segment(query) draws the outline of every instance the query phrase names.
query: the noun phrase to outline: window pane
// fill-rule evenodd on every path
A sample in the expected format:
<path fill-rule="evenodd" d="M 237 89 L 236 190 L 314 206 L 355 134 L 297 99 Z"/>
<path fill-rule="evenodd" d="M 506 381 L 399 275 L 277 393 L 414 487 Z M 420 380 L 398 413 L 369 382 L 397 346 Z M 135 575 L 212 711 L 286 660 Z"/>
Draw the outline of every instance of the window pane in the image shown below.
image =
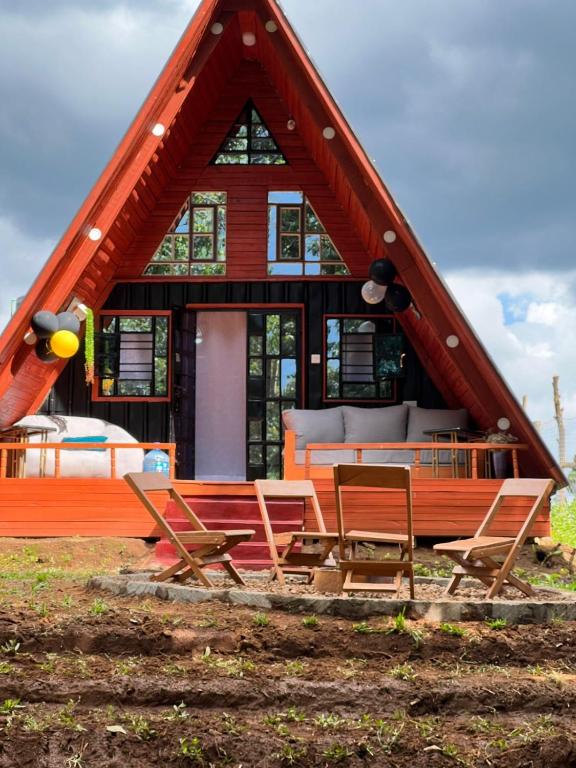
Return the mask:
<path fill-rule="evenodd" d="M 340 355 L 340 319 L 329 319 L 327 322 L 327 356 L 330 358 L 338 358 Z"/>
<path fill-rule="evenodd" d="M 155 354 L 166 357 L 168 348 L 168 317 L 157 316 L 155 324 Z"/>
<path fill-rule="evenodd" d="M 190 275 L 202 275 L 206 276 L 221 275 L 225 275 L 226 271 L 226 265 L 223 263 L 211 263 L 206 263 L 191 264 L 189 269 Z"/>
<path fill-rule="evenodd" d="M 252 466 L 259 466 L 263 464 L 263 449 L 261 445 L 250 445 L 249 448 L 249 464 Z"/>
<path fill-rule="evenodd" d="M 231 138 L 225 141 L 223 148 L 224 151 L 246 151 L 248 148 L 248 138 Z"/>
<path fill-rule="evenodd" d="M 277 236 L 276 228 L 277 218 L 277 206 L 271 205 L 268 209 L 268 261 L 276 261 Z"/>
<path fill-rule="evenodd" d="M 154 357 L 154 392 L 155 396 L 162 397 L 167 395 L 167 361 L 166 357 Z"/>
<path fill-rule="evenodd" d="M 297 235 L 281 235 L 281 249 L 280 258 L 287 260 L 300 260 L 300 237 Z"/>
<path fill-rule="evenodd" d="M 212 233 L 214 230 L 214 208 L 194 208 L 193 213 L 193 231 L 197 233 Z"/>
<path fill-rule="evenodd" d="M 193 235 L 193 252 L 192 257 L 196 260 L 204 260 L 208 261 L 213 259 L 213 239 L 211 235 Z"/>
<path fill-rule="evenodd" d="M 185 234 L 189 234 L 189 210 L 186 210 L 180 219 L 176 224 L 173 229 L 174 233 Z"/>
<path fill-rule="evenodd" d="M 194 205 L 221 204 L 226 204 L 226 192 L 196 192 L 192 194 L 192 202 Z"/>
<path fill-rule="evenodd" d="M 252 358 L 249 362 L 249 376 L 263 376 L 263 366 L 261 358 Z"/>
<path fill-rule="evenodd" d="M 153 257 L 153 261 L 157 262 L 166 261 L 173 261 L 173 255 L 172 244 L 173 242 L 171 237 L 166 237 L 162 243 L 160 247 L 156 252 Z"/>
<path fill-rule="evenodd" d="M 278 446 L 269 445 L 266 449 L 266 461 L 267 465 L 266 470 L 266 477 L 269 479 L 280 479 L 281 475 L 280 458 L 280 447 Z"/>
<path fill-rule="evenodd" d="M 281 393 L 282 397 L 296 397 L 296 359 L 282 359 L 281 364 Z"/>
<path fill-rule="evenodd" d="M 183 263 L 149 264 L 144 271 L 144 275 L 152 275 L 156 276 L 161 275 L 188 275 L 188 263 Z"/>
<path fill-rule="evenodd" d="M 226 260 L 226 210 L 224 206 L 218 206 L 217 211 L 217 260 L 222 262 Z"/>
<path fill-rule="evenodd" d="M 300 208 L 280 208 L 280 232 L 300 232 Z"/>
<path fill-rule="evenodd" d="M 321 274 L 326 275 L 346 275 L 350 274 L 347 266 L 343 263 L 338 264 L 321 264 Z"/>
<path fill-rule="evenodd" d="M 269 138 L 270 134 L 266 127 L 260 123 L 255 123 L 257 124 L 252 125 L 252 135 L 253 139 L 256 138 Z M 273 143 L 273 148 L 276 148 L 274 144 Z M 254 147 L 254 139 L 252 144 Z"/>
<path fill-rule="evenodd" d="M 305 239 L 305 243 L 306 253 L 305 258 L 309 261 L 320 261 L 320 235 L 307 235 Z"/>
<path fill-rule="evenodd" d="M 263 342 L 262 337 L 256 336 L 249 336 L 249 355 L 254 356 L 261 356 L 263 353 Z"/>
<path fill-rule="evenodd" d="M 321 243 L 321 257 L 322 261 L 340 261 L 341 258 L 340 255 L 331 241 L 330 237 L 324 235 L 320 237 Z"/>
<path fill-rule="evenodd" d="M 272 191 L 268 193 L 268 203 L 283 204 L 301 204 L 303 201 L 303 193 L 299 191 Z"/>
<path fill-rule="evenodd" d="M 307 203 L 305 207 L 305 218 L 306 216 L 305 229 L 306 233 L 322 233 L 325 231 L 324 228 L 318 219 L 311 206 Z"/>
<path fill-rule="evenodd" d="M 189 255 L 189 236 L 185 235 L 176 235 L 174 239 L 174 260 L 179 261 L 188 261 Z"/>
<path fill-rule="evenodd" d="M 268 314 L 266 318 L 266 355 L 280 355 L 280 316 L 276 314 Z"/>
<path fill-rule="evenodd" d="M 118 388 L 117 393 L 119 396 L 134 397 L 147 397 L 151 396 L 151 382 L 131 381 L 120 380 L 118 383 Z"/>
<path fill-rule="evenodd" d="M 374 399 L 376 396 L 376 384 L 344 383 L 342 393 L 343 398 L 358 399 Z"/>
<path fill-rule="evenodd" d="M 276 148 L 275 142 L 269 138 L 262 138 L 258 139 L 253 139 L 252 144 L 252 150 L 262 152 L 272 151 L 273 152 Z"/>
<path fill-rule="evenodd" d="M 268 264 L 268 275 L 298 276 L 303 274 L 303 265 L 301 262 L 291 263 L 283 262 L 285 263 Z"/>
<path fill-rule="evenodd" d="M 124 332 L 129 333 L 131 332 L 152 333 L 152 317 L 133 316 L 135 317 L 119 317 L 119 329 L 121 333 Z"/>
<path fill-rule="evenodd" d="M 219 154 L 215 159 L 215 164 L 242 164 L 244 165 L 248 164 L 248 154 Z"/>
<path fill-rule="evenodd" d="M 281 437 L 280 430 L 280 406 L 278 402 L 266 402 L 266 441 L 280 441 Z"/>
<path fill-rule="evenodd" d="M 266 382 L 266 398 L 278 398 L 280 395 L 280 359 L 268 359 L 266 365 L 267 369 Z"/>
<path fill-rule="evenodd" d="M 263 434 L 263 424 L 261 420 L 249 420 L 249 441 L 254 442 L 261 442 Z"/>
<path fill-rule="evenodd" d="M 339 360 L 327 360 L 327 396 L 330 398 L 340 398 L 340 384 L 339 380 L 340 364 Z"/>
<path fill-rule="evenodd" d="M 281 350 L 281 354 L 285 356 L 294 356 L 296 353 L 296 322 L 294 318 L 290 317 L 282 317 L 282 329 Z"/>

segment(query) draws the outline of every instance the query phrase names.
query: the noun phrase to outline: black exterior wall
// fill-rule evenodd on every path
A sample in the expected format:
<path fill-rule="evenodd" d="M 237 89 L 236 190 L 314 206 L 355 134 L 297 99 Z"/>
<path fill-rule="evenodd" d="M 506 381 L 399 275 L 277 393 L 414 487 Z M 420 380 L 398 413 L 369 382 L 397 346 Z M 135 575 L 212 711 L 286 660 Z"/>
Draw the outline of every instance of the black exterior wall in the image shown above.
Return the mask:
<path fill-rule="evenodd" d="M 310 365 L 310 354 L 323 354 L 323 316 L 329 314 L 371 315 L 383 313 L 379 305 L 370 306 L 360 296 L 361 281 L 305 281 L 181 283 L 163 283 L 159 282 L 129 283 L 116 285 L 103 307 L 108 310 L 166 310 L 180 311 L 189 304 L 221 304 L 223 309 L 229 304 L 252 304 L 257 305 L 304 304 L 305 332 L 304 349 L 306 392 L 306 407 L 315 409 L 336 405 L 322 400 L 322 365 Z M 170 441 L 175 440 L 173 402 L 91 402 L 91 388 L 85 385 L 82 353 L 70 362 L 61 375 L 42 409 L 43 413 L 97 417 L 122 426 L 141 441 Z M 436 408 L 446 407 L 444 402 L 410 345 L 406 340 L 406 377 L 397 381 L 397 401 L 416 400 L 421 407 Z M 173 321 L 172 334 L 178 325 Z M 178 383 L 173 375 L 173 385 Z M 178 365 L 172 368 L 177 373 Z"/>

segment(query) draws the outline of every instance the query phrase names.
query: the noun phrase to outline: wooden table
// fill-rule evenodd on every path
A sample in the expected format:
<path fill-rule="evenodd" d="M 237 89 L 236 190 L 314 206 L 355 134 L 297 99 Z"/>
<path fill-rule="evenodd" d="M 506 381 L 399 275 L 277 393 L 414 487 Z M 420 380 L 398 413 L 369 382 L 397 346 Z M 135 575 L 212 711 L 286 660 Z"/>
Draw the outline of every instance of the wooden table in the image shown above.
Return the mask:
<path fill-rule="evenodd" d="M 447 442 L 451 444 L 455 444 L 461 442 L 481 442 L 485 440 L 485 434 L 481 432 L 460 427 L 454 427 L 452 428 L 444 428 L 424 430 L 423 434 L 427 435 L 432 437 L 432 443 L 436 443 Z M 451 457 L 452 477 L 459 478 L 458 450 L 453 447 L 449 449 L 451 452 Z M 432 447 L 432 464 L 434 477 L 439 477 L 439 449 Z M 470 456 L 468 451 L 464 451 L 464 467 L 465 477 L 470 477 Z M 490 476 L 489 458 L 486 453 L 486 465 L 485 467 L 486 477 Z"/>

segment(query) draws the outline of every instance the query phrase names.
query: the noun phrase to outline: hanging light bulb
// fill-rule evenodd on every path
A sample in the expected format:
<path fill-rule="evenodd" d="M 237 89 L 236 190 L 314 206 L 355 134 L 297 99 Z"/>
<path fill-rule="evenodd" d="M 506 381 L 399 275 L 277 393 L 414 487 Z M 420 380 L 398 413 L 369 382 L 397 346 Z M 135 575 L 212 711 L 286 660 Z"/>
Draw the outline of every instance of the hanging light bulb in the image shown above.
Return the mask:
<path fill-rule="evenodd" d="M 195 339 L 195 343 L 200 345 L 203 341 L 203 334 L 200 328 L 196 328 Z"/>
<path fill-rule="evenodd" d="M 377 304 L 383 300 L 387 291 L 387 286 L 380 285 L 371 280 L 369 280 L 362 286 L 361 293 L 363 299 L 369 304 Z"/>

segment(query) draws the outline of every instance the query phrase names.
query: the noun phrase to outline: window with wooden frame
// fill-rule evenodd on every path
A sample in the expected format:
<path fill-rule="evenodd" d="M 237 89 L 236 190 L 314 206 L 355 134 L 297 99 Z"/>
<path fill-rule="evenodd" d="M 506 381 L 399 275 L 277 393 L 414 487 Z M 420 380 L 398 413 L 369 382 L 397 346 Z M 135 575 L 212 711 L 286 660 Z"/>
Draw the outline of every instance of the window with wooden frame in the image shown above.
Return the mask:
<path fill-rule="evenodd" d="M 396 401 L 396 380 L 404 376 L 404 362 L 405 358 L 402 334 L 398 332 L 395 318 L 388 316 L 369 316 L 325 317 L 325 362 L 324 379 L 325 383 L 324 396 L 326 400 L 351 401 L 349 400 L 392 402 Z"/>
<path fill-rule="evenodd" d="M 97 399 L 131 398 L 159 399 L 164 400 L 169 399 L 169 339 L 170 323 L 169 312 L 155 313 L 118 313 L 102 313 L 99 319 L 99 331 L 96 335 L 95 364 L 96 381 L 94 394 Z"/>
<path fill-rule="evenodd" d="M 239 164 L 246 165 L 273 165 L 286 164 L 286 160 L 274 138 L 250 99 L 235 121 L 211 162 L 215 165 Z"/>
<path fill-rule="evenodd" d="M 226 270 L 226 192 L 193 192 L 189 197 L 143 273 L 147 276 L 201 276 L 224 275 Z"/>
<path fill-rule="evenodd" d="M 349 271 L 341 256 L 310 203 L 300 191 L 279 192 L 271 191 L 268 195 L 268 274 L 273 275 L 313 276 L 330 275 L 349 275 Z"/>

